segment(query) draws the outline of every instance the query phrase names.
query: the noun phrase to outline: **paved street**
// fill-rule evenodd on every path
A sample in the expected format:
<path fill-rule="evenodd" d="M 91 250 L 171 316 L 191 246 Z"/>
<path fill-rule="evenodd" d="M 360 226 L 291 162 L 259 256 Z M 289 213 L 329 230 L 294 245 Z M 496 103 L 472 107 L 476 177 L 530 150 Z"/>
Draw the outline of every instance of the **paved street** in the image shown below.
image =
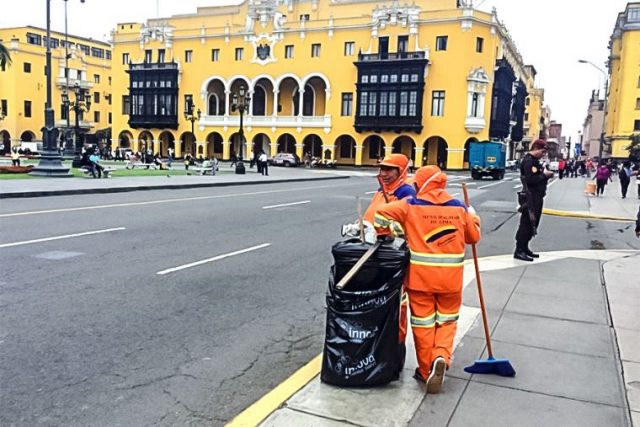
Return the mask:
<path fill-rule="evenodd" d="M 374 178 L 340 170 L 351 178 L 333 181 L 278 183 L 261 185 L 11 199 L 0 202 L 0 249 L 5 265 L 0 294 L 0 424 L 31 425 L 223 425 L 321 352 L 324 329 L 324 298 L 332 244 L 339 240 L 340 225 L 356 218 L 356 197 L 368 198 L 376 186 Z M 544 251 L 595 249 L 640 249 L 629 223 L 612 222 L 545 216 L 534 249 Z M 483 240 L 478 249 L 482 257 L 512 253 L 517 219 L 514 212 L 515 174 L 508 174 L 504 181 L 471 182 L 470 196 L 483 221 Z M 561 180 L 551 186 L 547 199 L 551 204 L 570 198 Z M 452 174 L 449 191 L 461 197 L 460 182 L 469 182 L 466 174 Z M 530 273 L 544 281 L 546 271 L 567 271 L 577 264 L 566 263 L 547 270 L 542 267 Z M 585 203 L 583 194 L 574 194 L 575 203 Z M 476 332 L 468 339 L 478 341 Z M 613 184 L 607 191 L 618 191 Z M 513 349 L 502 347 L 505 354 Z"/>

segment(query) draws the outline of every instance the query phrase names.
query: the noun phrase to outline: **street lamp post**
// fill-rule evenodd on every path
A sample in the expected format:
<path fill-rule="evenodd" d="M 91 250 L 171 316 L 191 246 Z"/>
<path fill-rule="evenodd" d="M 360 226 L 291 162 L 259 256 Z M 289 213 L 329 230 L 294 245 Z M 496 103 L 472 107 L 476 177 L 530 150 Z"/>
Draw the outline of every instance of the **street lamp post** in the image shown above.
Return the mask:
<path fill-rule="evenodd" d="M 62 157 L 59 152 L 58 147 L 58 131 L 55 127 L 54 111 L 52 105 L 51 58 L 50 25 L 50 0 L 46 0 L 46 32 L 47 36 L 46 47 L 46 92 L 47 96 L 45 108 L 45 125 L 42 129 L 43 133 L 43 150 L 38 165 L 31 170 L 30 174 L 38 176 L 63 177 L 71 177 L 69 169 L 62 164 Z"/>
<path fill-rule="evenodd" d="M 233 94 L 232 103 L 231 107 L 232 111 L 238 111 L 240 116 L 239 128 L 240 144 L 237 162 L 235 172 L 237 174 L 244 174 L 246 170 L 243 161 L 243 153 L 245 144 L 245 140 L 243 126 L 243 118 L 244 112 L 248 111 L 251 99 L 247 92 L 243 83 L 238 87 L 238 91 Z"/>
<path fill-rule="evenodd" d="M 608 97 L 608 90 L 609 76 L 603 69 L 596 65 L 592 62 L 587 60 L 579 59 L 577 62 L 591 65 L 603 74 L 605 78 L 604 97 L 602 127 L 599 141 L 598 154 L 598 162 L 601 162 L 602 157 L 603 153 L 603 149 L 605 144 L 605 127 L 607 111 Z"/>
<path fill-rule="evenodd" d="M 91 102 L 91 96 L 88 90 L 82 89 L 78 82 L 74 86 L 75 101 L 70 101 L 67 91 L 63 91 L 62 96 L 62 103 L 67 112 L 67 121 L 69 121 L 69 113 L 70 109 L 74 111 L 75 115 L 75 124 L 74 128 L 75 142 L 75 151 L 72 166 L 77 168 L 82 166 L 82 154 L 83 140 L 80 133 L 80 120 L 82 117 L 84 112 L 88 112 L 90 110 Z"/>
<path fill-rule="evenodd" d="M 194 125 L 196 121 L 200 120 L 201 116 L 201 110 L 198 108 L 194 115 L 194 110 L 195 106 L 192 100 L 191 100 L 188 106 L 188 110 L 184 112 L 185 119 L 191 122 L 191 132 L 192 136 L 196 141 L 195 133 L 195 129 Z M 195 156 L 196 152 L 191 154 Z M 186 146 L 185 149 L 186 152 Z"/>

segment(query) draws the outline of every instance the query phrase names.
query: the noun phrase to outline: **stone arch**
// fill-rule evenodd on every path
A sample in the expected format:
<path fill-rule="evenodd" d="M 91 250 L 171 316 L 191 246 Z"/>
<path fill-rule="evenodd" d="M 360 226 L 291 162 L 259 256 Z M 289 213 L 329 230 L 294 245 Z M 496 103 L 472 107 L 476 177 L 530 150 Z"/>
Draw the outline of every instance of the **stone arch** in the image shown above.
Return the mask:
<path fill-rule="evenodd" d="M 268 109 L 268 102 L 267 92 L 265 88 L 261 84 L 257 84 L 254 88 L 251 103 L 252 101 L 252 116 L 266 116 Z"/>
<path fill-rule="evenodd" d="M 207 143 L 206 142 L 207 149 L 206 154 L 207 152 L 207 157 L 216 158 L 220 160 L 223 156 L 223 138 L 221 134 L 217 132 L 212 132 L 207 135 L 206 139 Z"/>
<path fill-rule="evenodd" d="M 474 142 L 478 142 L 478 138 L 472 137 L 466 141 L 464 145 L 463 164 L 463 169 L 469 169 L 470 165 L 469 164 L 469 151 L 470 143 Z"/>
<path fill-rule="evenodd" d="M 235 75 L 227 80 L 225 90 L 228 91 L 233 91 L 233 87 L 238 85 L 237 82 L 241 81 L 245 83 L 245 88 L 246 86 L 247 91 L 249 91 L 251 87 L 251 82 L 249 78 L 244 75 Z"/>
<path fill-rule="evenodd" d="M 370 135 L 363 141 L 362 158 L 362 165 L 374 165 L 377 163 L 378 159 L 384 157 L 386 152 L 385 142 L 383 138 L 378 135 Z"/>
<path fill-rule="evenodd" d="M 180 144 L 181 152 L 184 156 L 188 153 L 192 154 L 195 157 L 197 157 L 196 144 L 195 139 L 195 135 L 189 131 L 181 133 L 180 140 Z"/>
<path fill-rule="evenodd" d="M 423 165 L 437 165 L 443 170 L 447 168 L 448 156 L 448 145 L 445 139 L 439 136 L 432 136 L 426 140 L 423 146 L 424 149 L 423 154 Z"/>
<path fill-rule="evenodd" d="M 32 142 L 34 141 L 36 137 L 33 131 L 28 130 L 21 133 L 20 140 L 23 142 Z"/>
<path fill-rule="evenodd" d="M 270 116 L 274 114 L 274 93 L 275 83 L 272 77 L 267 75 L 261 75 L 253 80 L 253 87 L 252 85 L 253 97 L 252 112 L 254 116 L 260 115 L 265 116 Z M 264 91 L 264 112 L 262 115 L 260 110 L 256 110 L 256 104 L 257 100 L 256 91 L 260 86 Z"/>
<path fill-rule="evenodd" d="M 303 94 L 303 109 L 302 116 L 316 116 L 316 101 L 317 103 L 316 89 L 310 84 L 305 85 L 305 90 Z M 299 92 L 297 88 L 293 90 L 291 104 L 294 116 L 299 116 Z"/>
<path fill-rule="evenodd" d="M 253 137 L 252 141 L 253 153 L 260 154 L 263 150 L 266 155 L 270 155 L 270 145 L 271 141 L 268 135 L 264 133 L 258 133 Z"/>
<path fill-rule="evenodd" d="M 144 154 L 149 149 L 153 150 L 153 134 L 149 131 L 145 130 L 145 131 L 140 132 L 138 139 L 139 143 L 138 148 L 139 146 L 138 150 Z"/>
<path fill-rule="evenodd" d="M 313 157 L 317 157 L 322 158 L 322 139 L 318 135 L 314 134 L 310 134 L 303 139 L 303 154 L 309 153 Z"/>
<path fill-rule="evenodd" d="M 313 107 L 313 116 L 324 116 L 326 111 L 326 103 L 330 96 L 330 90 L 328 84 L 322 77 L 314 75 L 305 81 L 305 96 L 307 89 L 307 85 L 312 88 L 314 92 Z"/>
<path fill-rule="evenodd" d="M 226 79 L 221 76 L 216 75 L 212 76 L 211 76 L 203 81 L 203 83 L 201 87 L 201 92 L 202 94 L 206 94 L 208 90 L 208 88 L 212 82 L 217 81 L 221 82 L 224 88 L 226 89 L 227 85 L 227 83 Z"/>
<path fill-rule="evenodd" d="M 163 158 L 168 156 L 168 149 L 171 148 L 174 150 L 174 157 L 175 155 L 175 138 L 173 134 L 169 131 L 163 131 L 159 136 L 160 154 Z"/>
<path fill-rule="evenodd" d="M 277 148 L 278 146 L 277 152 L 279 153 L 283 152 L 295 154 L 296 152 L 296 141 L 295 137 L 288 133 L 283 133 L 277 140 Z"/>
<path fill-rule="evenodd" d="M 0 154 L 6 154 L 10 152 L 11 148 L 11 138 L 9 132 L 5 130 L 1 130 L 3 131 L 0 131 L 0 144 L 2 144 L 3 148 L 4 149 L 0 150 Z"/>
<path fill-rule="evenodd" d="M 279 89 L 282 82 L 287 79 L 292 79 L 296 82 L 298 86 L 302 86 L 302 82 L 300 79 L 296 74 L 290 73 L 285 73 L 277 78 L 275 82 L 275 86 Z"/>
<path fill-rule="evenodd" d="M 214 79 L 210 79 L 203 93 L 206 93 L 206 114 L 213 116 L 222 116 L 225 114 L 226 102 L 225 103 L 226 97 L 225 92 L 226 90 L 225 81 L 220 78 L 216 78 Z"/>
<path fill-rule="evenodd" d="M 282 79 L 278 81 L 278 113 L 282 113 L 283 116 L 294 116 L 295 110 L 297 108 L 294 103 L 294 94 L 299 90 L 300 86 L 299 79 L 294 76 Z"/>
<path fill-rule="evenodd" d="M 345 134 L 340 136 L 336 139 L 335 146 L 335 158 L 338 163 L 343 164 L 355 164 L 356 152 L 356 141 L 351 135 Z"/>
<path fill-rule="evenodd" d="M 323 81 L 325 86 L 325 89 L 327 93 L 327 99 L 330 98 L 330 94 L 331 90 L 330 80 L 323 74 L 321 73 L 315 72 L 307 75 L 301 79 L 301 82 L 305 84 L 309 83 L 310 80 L 316 78 Z"/>
<path fill-rule="evenodd" d="M 120 148 L 131 148 L 132 143 L 133 139 L 133 135 L 128 131 L 121 131 L 118 136 L 118 143 Z"/>
<path fill-rule="evenodd" d="M 246 160 L 247 159 L 245 150 L 246 134 L 244 136 L 244 141 L 243 141 L 239 132 L 234 132 L 236 133 L 231 134 L 229 138 L 230 144 L 230 157 L 233 157 L 233 153 L 240 159 Z"/>
<path fill-rule="evenodd" d="M 413 161 L 415 165 L 415 161 L 416 145 L 412 138 L 405 135 L 403 135 L 398 137 L 393 141 L 392 146 L 392 153 L 398 153 L 403 154 Z"/>

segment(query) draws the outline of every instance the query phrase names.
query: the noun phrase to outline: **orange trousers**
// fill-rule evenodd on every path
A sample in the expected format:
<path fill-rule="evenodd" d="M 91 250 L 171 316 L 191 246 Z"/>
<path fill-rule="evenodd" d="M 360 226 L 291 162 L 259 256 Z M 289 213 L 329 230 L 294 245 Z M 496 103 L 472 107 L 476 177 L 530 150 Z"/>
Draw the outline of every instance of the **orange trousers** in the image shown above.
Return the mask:
<path fill-rule="evenodd" d="M 406 338 L 407 330 L 407 321 L 408 299 L 408 295 L 407 291 L 406 291 L 403 286 L 402 295 L 400 308 L 399 331 L 399 343 L 404 343 Z"/>
<path fill-rule="evenodd" d="M 450 364 L 460 307 L 462 303 L 462 293 L 434 293 L 418 291 L 408 289 L 411 314 L 411 324 L 415 343 L 419 374 L 426 379 L 429 375 L 432 363 L 438 357 L 443 357 L 448 367 Z"/>

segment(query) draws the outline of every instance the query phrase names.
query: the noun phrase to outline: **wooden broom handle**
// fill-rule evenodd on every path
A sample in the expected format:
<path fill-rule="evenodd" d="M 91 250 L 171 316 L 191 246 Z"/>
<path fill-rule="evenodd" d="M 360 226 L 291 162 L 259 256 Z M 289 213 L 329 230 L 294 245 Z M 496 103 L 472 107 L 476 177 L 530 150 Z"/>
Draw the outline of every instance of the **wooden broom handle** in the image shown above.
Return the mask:
<path fill-rule="evenodd" d="M 474 263 L 477 287 L 481 308 L 483 323 L 489 358 L 493 358 L 493 356 L 490 338 L 488 322 L 487 317 L 486 310 L 481 282 L 479 266 L 478 262 L 477 251 L 475 243 L 471 244 Z M 464 196 L 464 200 L 467 207 L 471 206 L 470 205 L 467 187 L 466 183 L 462 183 L 462 187 Z"/>

